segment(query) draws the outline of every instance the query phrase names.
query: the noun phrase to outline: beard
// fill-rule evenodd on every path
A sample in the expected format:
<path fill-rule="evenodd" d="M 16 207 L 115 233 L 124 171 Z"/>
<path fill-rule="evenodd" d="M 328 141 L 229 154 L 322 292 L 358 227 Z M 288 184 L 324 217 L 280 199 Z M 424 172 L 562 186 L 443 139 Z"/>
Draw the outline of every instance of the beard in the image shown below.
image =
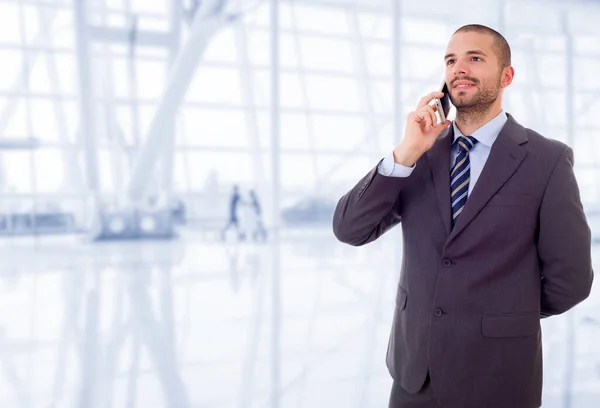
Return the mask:
<path fill-rule="evenodd" d="M 456 79 L 467 80 L 474 83 L 476 88 L 475 93 L 470 96 L 466 94 L 460 95 L 463 91 L 458 90 L 457 94 L 450 93 L 450 100 L 457 110 L 457 114 L 465 114 L 469 115 L 485 113 L 489 108 L 497 99 L 501 90 L 501 76 L 499 75 L 496 82 L 497 83 L 481 86 L 481 82 L 474 78 L 468 77 L 464 77 Z"/>

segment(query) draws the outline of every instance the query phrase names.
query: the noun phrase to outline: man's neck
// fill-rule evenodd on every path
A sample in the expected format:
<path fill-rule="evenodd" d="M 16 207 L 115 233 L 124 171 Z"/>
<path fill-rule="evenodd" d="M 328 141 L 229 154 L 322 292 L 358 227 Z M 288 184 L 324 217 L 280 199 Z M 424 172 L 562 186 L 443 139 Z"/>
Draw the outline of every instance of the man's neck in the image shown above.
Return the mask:
<path fill-rule="evenodd" d="M 492 106 L 485 110 L 479 110 L 457 111 L 455 123 L 463 135 L 472 135 L 477 130 L 496 117 L 502 110 L 502 106 Z"/>

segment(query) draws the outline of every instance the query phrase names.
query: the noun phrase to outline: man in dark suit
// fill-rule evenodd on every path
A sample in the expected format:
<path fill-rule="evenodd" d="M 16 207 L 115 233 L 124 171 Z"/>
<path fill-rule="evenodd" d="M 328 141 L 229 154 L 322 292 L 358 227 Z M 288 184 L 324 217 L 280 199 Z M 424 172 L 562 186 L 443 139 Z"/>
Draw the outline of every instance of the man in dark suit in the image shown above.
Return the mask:
<path fill-rule="evenodd" d="M 541 406 L 542 384 L 542 352 L 540 319 L 565 312 L 588 297 L 593 279 L 591 260 L 591 235 L 583 210 L 573 168 L 573 150 L 567 146 L 524 127 L 502 109 L 502 92 L 513 80 L 509 46 L 503 36 L 484 25 L 463 26 L 453 34 L 447 48 L 445 77 L 451 100 L 457 111 L 456 120 L 438 124 L 435 109 L 429 102 L 444 95 L 436 91 L 421 99 L 416 110 L 408 115 L 403 141 L 350 191 L 339 200 L 334 214 L 333 231 L 340 241 L 357 246 L 373 241 L 401 222 L 403 237 L 403 262 L 395 302 L 395 309 L 386 362 L 393 381 L 389 407 L 394 408 L 533 408 Z"/>

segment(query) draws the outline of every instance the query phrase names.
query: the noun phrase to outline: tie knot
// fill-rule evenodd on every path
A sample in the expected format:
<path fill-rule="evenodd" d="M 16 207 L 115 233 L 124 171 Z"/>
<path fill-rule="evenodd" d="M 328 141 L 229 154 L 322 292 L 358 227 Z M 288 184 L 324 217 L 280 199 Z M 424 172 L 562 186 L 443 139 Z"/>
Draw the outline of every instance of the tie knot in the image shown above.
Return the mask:
<path fill-rule="evenodd" d="M 460 149 L 466 152 L 468 152 L 478 143 L 477 139 L 471 136 L 459 136 L 457 140 Z"/>

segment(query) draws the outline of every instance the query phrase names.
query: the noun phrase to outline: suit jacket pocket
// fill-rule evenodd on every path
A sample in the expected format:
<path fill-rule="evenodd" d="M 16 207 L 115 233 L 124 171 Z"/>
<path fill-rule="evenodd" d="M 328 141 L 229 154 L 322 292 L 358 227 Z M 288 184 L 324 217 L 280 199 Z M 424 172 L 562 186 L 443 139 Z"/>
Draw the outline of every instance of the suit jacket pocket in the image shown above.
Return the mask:
<path fill-rule="evenodd" d="M 482 334 L 486 337 L 500 338 L 528 336 L 537 334 L 540 329 L 540 316 L 539 311 L 529 312 L 515 313 L 496 315 L 484 315 L 482 318 Z"/>
<path fill-rule="evenodd" d="M 520 206 L 529 204 L 533 203 L 533 197 L 530 195 L 525 195 L 499 194 L 493 196 L 486 205 L 493 206 Z"/>
<path fill-rule="evenodd" d="M 407 301 L 407 293 L 404 288 L 398 285 L 397 293 L 396 296 L 396 300 L 395 300 L 398 310 L 402 310 L 405 309 Z"/>

